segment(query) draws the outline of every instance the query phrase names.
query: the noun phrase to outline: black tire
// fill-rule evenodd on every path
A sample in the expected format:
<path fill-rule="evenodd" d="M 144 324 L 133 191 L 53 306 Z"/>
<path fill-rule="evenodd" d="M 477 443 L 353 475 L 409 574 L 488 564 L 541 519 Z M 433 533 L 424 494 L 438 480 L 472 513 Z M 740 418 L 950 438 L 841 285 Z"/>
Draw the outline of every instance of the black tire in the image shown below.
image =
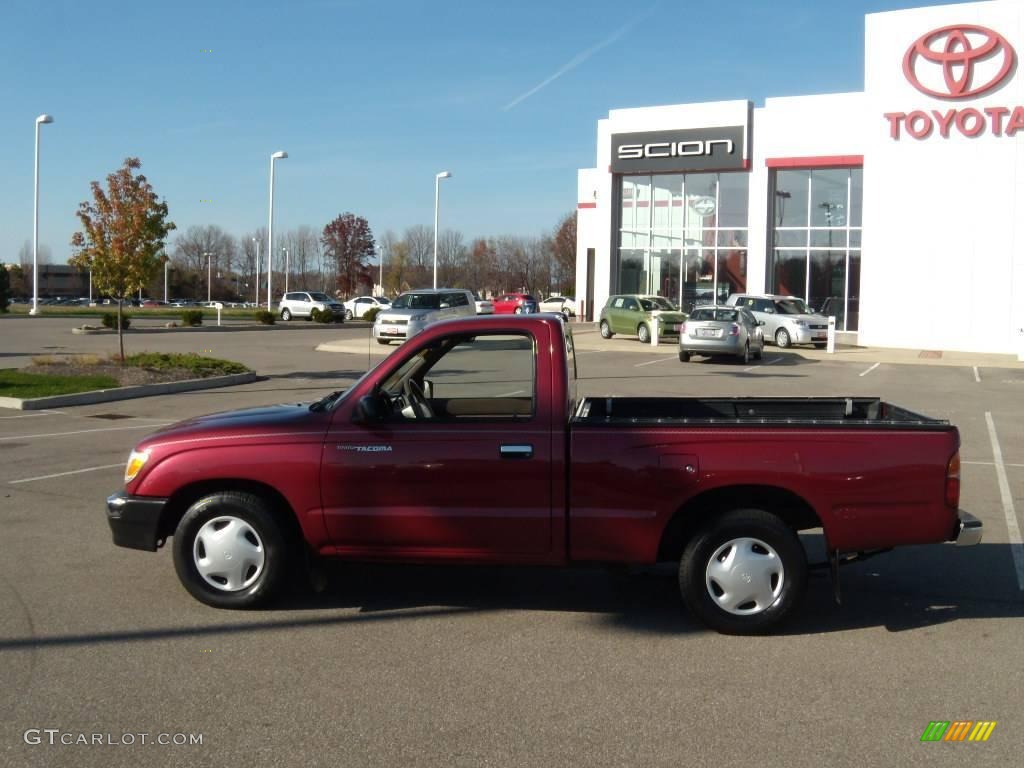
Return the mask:
<path fill-rule="evenodd" d="M 344 320 L 347 321 L 351 321 L 353 318 L 353 314 L 352 310 L 348 309 L 346 309 L 344 313 Z"/>
<path fill-rule="evenodd" d="M 283 309 L 281 312 L 281 319 L 286 322 L 291 320 L 292 316 L 291 312 L 287 309 Z"/>
<path fill-rule="evenodd" d="M 749 342 L 747 342 L 744 347 L 744 351 L 741 357 L 743 363 L 749 365 L 751 361 L 751 355 Z"/>
<path fill-rule="evenodd" d="M 776 345 L 780 348 L 786 349 L 791 346 L 791 338 L 788 332 L 783 328 L 781 328 L 776 331 L 775 337 Z"/>
<path fill-rule="evenodd" d="M 758 361 L 763 360 L 763 355 L 764 347 L 762 343 L 758 348 L 754 354 L 754 359 Z"/>
<path fill-rule="evenodd" d="M 827 343 L 814 343 L 814 348 L 819 350 L 824 349 L 827 347 Z"/>
<path fill-rule="evenodd" d="M 716 517 L 687 543 L 680 561 L 679 582 L 683 599 L 689 611 L 710 628 L 725 634 L 747 635 L 767 632 L 785 620 L 799 604 L 806 586 L 807 574 L 806 554 L 796 533 L 774 515 L 759 509 L 737 509 Z M 709 569 L 713 560 L 732 557 L 730 546 L 736 547 L 738 553 L 748 550 L 751 564 L 755 570 L 753 583 L 750 574 L 744 570 L 736 575 L 745 591 L 747 584 L 752 584 L 751 593 L 755 592 L 758 585 L 769 587 L 766 601 L 752 599 L 734 606 L 735 612 L 726 609 L 717 600 L 728 601 L 729 593 L 723 590 Z M 762 565 L 781 569 L 778 573 L 770 574 L 755 572 Z M 737 600 L 747 596 L 741 593 Z"/>
<path fill-rule="evenodd" d="M 205 604 L 220 608 L 241 609 L 254 608 L 264 604 L 287 582 L 292 558 L 291 545 L 266 499 L 250 493 L 226 491 L 210 494 L 193 503 L 179 523 L 174 535 L 173 550 L 175 569 L 182 584 L 191 595 Z M 263 560 L 259 568 L 251 565 L 252 579 L 236 590 L 214 587 L 198 571 L 196 552 L 203 551 L 202 544 L 197 551 L 197 538 L 207 524 L 219 517 L 230 517 L 250 528 L 262 550 Z"/>
<path fill-rule="evenodd" d="M 691 355 L 689 352 L 680 350 L 678 354 L 679 361 L 684 363 L 688 363 L 691 359 Z"/>
<path fill-rule="evenodd" d="M 612 338 L 614 334 L 613 334 L 607 321 L 603 320 L 599 323 L 600 334 L 604 339 L 608 339 Z"/>
<path fill-rule="evenodd" d="M 650 330 L 646 324 L 641 323 L 637 328 L 637 335 L 641 343 L 649 344 L 651 340 L 651 334 Z"/>
<path fill-rule="evenodd" d="M 523 314 L 524 311 L 522 306 L 517 306 L 514 311 L 515 314 Z"/>
<path fill-rule="evenodd" d="M 570 318 L 570 313 L 568 309 L 564 307 L 561 311 L 562 314 L 564 319 L 568 322 Z"/>

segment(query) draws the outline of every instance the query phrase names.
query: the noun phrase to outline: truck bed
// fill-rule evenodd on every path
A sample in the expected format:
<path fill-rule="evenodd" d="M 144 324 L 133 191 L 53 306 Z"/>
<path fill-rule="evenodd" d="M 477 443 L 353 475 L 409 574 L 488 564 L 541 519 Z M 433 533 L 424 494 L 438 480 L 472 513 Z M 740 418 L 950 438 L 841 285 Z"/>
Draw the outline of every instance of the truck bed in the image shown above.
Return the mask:
<path fill-rule="evenodd" d="M 952 429 L 948 421 L 927 417 L 876 398 L 864 397 L 778 397 L 693 398 L 607 397 L 581 399 L 571 420 L 572 426 L 698 425 L 702 426 L 755 425 L 833 426 L 872 428 L 923 429 Z"/>

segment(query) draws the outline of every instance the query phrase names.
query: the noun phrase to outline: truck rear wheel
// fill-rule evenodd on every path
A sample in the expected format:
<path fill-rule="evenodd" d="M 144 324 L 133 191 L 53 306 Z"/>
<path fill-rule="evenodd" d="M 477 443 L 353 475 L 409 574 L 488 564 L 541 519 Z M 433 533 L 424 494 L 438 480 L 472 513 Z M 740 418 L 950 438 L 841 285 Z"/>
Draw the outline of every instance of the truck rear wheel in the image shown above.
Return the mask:
<path fill-rule="evenodd" d="M 688 609 L 707 626 L 721 633 L 742 635 L 763 633 L 772 629 L 789 616 L 801 600 L 807 580 L 806 555 L 796 533 L 774 515 L 760 509 L 738 509 L 717 517 L 689 541 L 680 560 L 679 580 L 682 596 Z"/>
<path fill-rule="evenodd" d="M 252 608 L 264 604 L 286 581 L 289 564 L 288 542 L 268 503 L 261 497 L 248 493 L 227 491 L 209 494 L 195 502 L 186 512 L 175 530 L 173 548 L 175 568 L 182 585 L 199 601 L 218 608 Z"/>

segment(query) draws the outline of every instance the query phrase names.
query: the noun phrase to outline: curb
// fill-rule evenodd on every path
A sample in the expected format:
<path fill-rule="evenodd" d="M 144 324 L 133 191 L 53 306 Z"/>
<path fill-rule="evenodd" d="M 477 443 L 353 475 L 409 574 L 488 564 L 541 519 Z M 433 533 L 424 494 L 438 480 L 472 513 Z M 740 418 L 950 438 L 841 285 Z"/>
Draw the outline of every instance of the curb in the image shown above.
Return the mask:
<path fill-rule="evenodd" d="M 130 386 L 113 389 L 97 390 L 73 394 L 27 399 L 0 397 L 0 408 L 6 408 L 22 410 L 38 410 L 69 406 L 100 403 L 182 392 L 232 386 L 249 383 L 257 379 L 256 372 L 245 373 L 155 384 Z"/>

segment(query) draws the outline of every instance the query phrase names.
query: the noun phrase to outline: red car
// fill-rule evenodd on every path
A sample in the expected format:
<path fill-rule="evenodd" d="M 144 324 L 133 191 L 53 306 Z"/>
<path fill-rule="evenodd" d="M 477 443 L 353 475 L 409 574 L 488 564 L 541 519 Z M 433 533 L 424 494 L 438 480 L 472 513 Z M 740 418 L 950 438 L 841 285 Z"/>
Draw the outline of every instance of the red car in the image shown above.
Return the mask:
<path fill-rule="evenodd" d="M 525 314 L 538 312 L 538 303 L 535 298 L 528 294 L 522 293 L 508 293 L 493 299 L 494 309 L 494 314 Z"/>
<path fill-rule="evenodd" d="M 741 634 L 765 632 L 794 612 L 804 591 L 810 564 L 798 531 L 821 528 L 834 585 L 839 565 L 892 547 L 954 540 L 966 546 L 981 541 L 981 521 L 958 509 L 960 488 L 959 432 L 954 426 L 869 397 L 773 398 L 577 397 L 572 331 L 560 318 L 489 316 L 435 322 L 348 388 L 313 403 L 255 408 L 190 419 L 147 436 L 129 456 L 124 489 L 106 500 L 114 544 L 153 552 L 172 537 L 175 568 L 184 587 L 199 600 L 216 607 L 243 608 L 262 604 L 288 580 L 290 571 L 323 556 L 366 561 L 523 564 L 565 566 L 575 563 L 649 564 L 672 561 L 678 569 L 681 596 L 693 615 L 718 631 Z M 494 495 L 496 485 L 523 491 Z"/>

